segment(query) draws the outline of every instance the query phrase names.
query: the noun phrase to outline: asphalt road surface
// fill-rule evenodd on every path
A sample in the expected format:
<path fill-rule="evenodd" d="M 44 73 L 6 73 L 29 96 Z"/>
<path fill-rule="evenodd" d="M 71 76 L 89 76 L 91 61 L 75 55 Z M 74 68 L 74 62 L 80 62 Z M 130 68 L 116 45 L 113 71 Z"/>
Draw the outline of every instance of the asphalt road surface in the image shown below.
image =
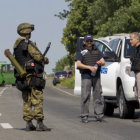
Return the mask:
<path fill-rule="evenodd" d="M 93 112 L 92 105 L 92 99 L 90 106 L 90 112 L 89 123 L 85 124 L 81 123 L 80 116 L 80 96 L 73 96 L 73 90 L 56 86 L 55 87 L 48 83 L 44 91 L 44 112 L 45 118 L 44 122 L 48 127 L 52 129 L 51 132 L 36 132 L 38 131 L 26 132 L 25 127 L 26 123 L 22 118 L 22 102 L 21 93 L 15 87 L 9 86 L 4 87 L 0 87 L 0 140 L 140 140 L 140 122 L 135 122 L 131 119 L 123 120 L 119 118 L 117 109 L 112 117 L 105 117 L 103 122 L 96 122 Z M 139 115 L 139 109 L 135 112 Z M 36 121 L 32 122 L 36 125 Z"/>

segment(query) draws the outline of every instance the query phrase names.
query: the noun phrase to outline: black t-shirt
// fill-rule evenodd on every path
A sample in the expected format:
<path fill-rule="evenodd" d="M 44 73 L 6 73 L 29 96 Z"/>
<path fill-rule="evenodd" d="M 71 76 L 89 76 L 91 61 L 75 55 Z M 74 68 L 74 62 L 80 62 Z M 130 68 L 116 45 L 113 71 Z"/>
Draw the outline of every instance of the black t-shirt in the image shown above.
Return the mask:
<path fill-rule="evenodd" d="M 136 74 L 136 72 L 140 72 L 140 44 L 138 47 L 137 45 L 135 52 L 132 54 L 130 59 L 132 63 L 131 68 L 131 70 L 135 72 Z"/>
<path fill-rule="evenodd" d="M 90 70 L 88 71 L 84 69 L 81 69 L 82 72 L 81 73 L 82 79 L 90 79 L 94 77 L 91 75 L 91 71 Z M 81 54 L 81 52 L 77 52 L 76 55 L 76 61 L 81 61 L 82 63 L 83 59 L 83 52 L 85 53 L 89 50 L 86 49 L 84 51 L 83 49 Z M 96 70 L 96 75 L 94 76 L 100 76 L 100 71 L 101 67 L 98 67 L 97 72 Z M 98 59 L 99 61 L 102 57 L 103 59 L 103 55 L 102 54 L 98 49 L 99 53 L 99 59 Z M 96 49 L 96 51 L 97 51 L 97 50 Z"/>

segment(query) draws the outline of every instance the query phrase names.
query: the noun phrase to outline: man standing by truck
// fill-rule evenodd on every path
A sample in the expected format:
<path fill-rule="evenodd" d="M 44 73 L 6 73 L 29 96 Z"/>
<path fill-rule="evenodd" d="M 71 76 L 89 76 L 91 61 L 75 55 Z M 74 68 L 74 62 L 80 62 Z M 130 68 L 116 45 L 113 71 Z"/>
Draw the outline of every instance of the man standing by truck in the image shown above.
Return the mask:
<path fill-rule="evenodd" d="M 140 107 L 140 34 L 138 32 L 134 32 L 130 34 L 130 42 L 132 46 L 136 48 L 136 50 L 132 57 L 131 56 L 132 67 L 131 65 L 131 70 L 134 71 L 135 75 L 135 83 L 134 90 L 136 98 L 138 99 L 139 105 Z"/>
<path fill-rule="evenodd" d="M 81 120 L 83 123 L 87 123 L 88 122 L 89 110 L 89 106 L 91 91 L 92 86 L 93 88 L 93 96 L 94 110 L 94 114 L 97 120 L 98 121 L 102 121 L 103 115 L 104 117 L 103 110 L 103 104 L 101 100 L 101 94 L 102 92 L 101 87 L 100 74 L 101 66 L 105 65 L 105 62 L 102 56 L 102 55 L 96 47 L 96 46 L 93 45 L 93 39 L 92 35 L 86 35 L 84 38 L 84 49 L 79 52 L 77 52 L 76 59 L 77 68 L 79 68 L 80 69 L 82 82 L 81 89 Z"/>

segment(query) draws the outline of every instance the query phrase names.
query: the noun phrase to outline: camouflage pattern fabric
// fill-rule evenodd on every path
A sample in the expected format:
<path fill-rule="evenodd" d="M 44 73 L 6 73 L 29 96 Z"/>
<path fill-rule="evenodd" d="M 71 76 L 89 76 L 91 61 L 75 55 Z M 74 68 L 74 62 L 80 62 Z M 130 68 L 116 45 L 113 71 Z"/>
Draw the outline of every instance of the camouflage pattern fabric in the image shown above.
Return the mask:
<path fill-rule="evenodd" d="M 44 119 L 43 110 L 43 92 L 39 90 L 32 88 L 31 88 L 27 90 L 22 92 L 23 104 L 23 118 L 26 122 L 27 121 L 34 119 L 38 120 L 42 120 Z M 30 87 L 31 78 L 32 74 L 28 74 L 30 75 L 27 75 L 26 79 L 29 86 Z"/>
<path fill-rule="evenodd" d="M 35 60 L 38 62 L 41 62 L 39 63 L 44 62 L 46 64 L 50 63 L 49 62 L 48 58 L 47 57 L 43 57 L 42 53 L 39 51 L 37 46 L 36 45 L 36 44 L 31 41 L 30 40 L 31 44 L 30 42 L 28 46 L 28 51 L 29 53 L 33 58 Z"/>
<path fill-rule="evenodd" d="M 26 121 L 32 120 L 33 119 L 38 120 L 42 120 L 44 119 L 43 110 L 43 92 L 39 90 L 35 89 L 32 88 L 30 92 L 30 90 L 27 90 L 22 92 L 23 104 L 23 119 Z M 33 107 L 35 108 L 32 108 Z"/>
<path fill-rule="evenodd" d="M 16 49 L 14 48 L 18 48 L 17 47 L 21 41 L 27 39 L 24 37 L 19 37 L 16 41 L 13 48 Z"/>
<path fill-rule="evenodd" d="M 28 51 L 30 55 L 31 55 L 34 60 L 36 60 L 36 61 L 41 63 L 42 62 L 44 58 L 41 53 L 41 52 L 36 49 L 37 48 L 38 48 L 33 42 L 31 43 L 35 45 L 33 46 L 37 47 L 35 49 L 30 43 L 28 46 Z"/>
<path fill-rule="evenodd" d="M 49 63 L 49 59 L 46 57 L 44 57 L 44 63 L 47 64 Z"/>
<path fill-rule="evenodd" d="M 35 29 L 31 27 L 34 26 L 28 23 L 22 23 L 17 27 L 17 31 L 19 35 L 26 34 L 32 33 L 31 32 Z"/>

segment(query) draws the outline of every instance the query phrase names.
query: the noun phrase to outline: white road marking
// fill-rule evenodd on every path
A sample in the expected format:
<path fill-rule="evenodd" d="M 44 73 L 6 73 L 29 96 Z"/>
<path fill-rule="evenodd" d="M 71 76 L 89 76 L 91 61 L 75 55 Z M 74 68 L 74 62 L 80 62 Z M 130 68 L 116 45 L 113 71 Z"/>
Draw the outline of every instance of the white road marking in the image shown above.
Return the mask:
<path fill-rule="evenodd" d="M 1 126 L 5 129 L 9 129 L 14 128 L 8 123 L 0 123 Z M 6 87 L 4 88 L 0 91 L 0 96 L 1 96 L 8 87 Z M 2 113 L 0 113 L 0 116 L 2 116 Z"/>
<path fill-rule="evenodd" d="M 9 129 L 14 128 L 8 123 L 0 123 L 1 126 L 5 129 Z"/>
<path fill-rule="evenodd" d="M 0 97 L 3 93 L 3 92 L 9 87 L 7 87 L 3 88 L 0 92 Z"/>
<path fill-rule="evenodd" d="M 70 93 L 60 89 L 61 88 L 53 87 L 54 88 L 58 90 L 71 96 L 77 97 L 76 96 Z"/>

